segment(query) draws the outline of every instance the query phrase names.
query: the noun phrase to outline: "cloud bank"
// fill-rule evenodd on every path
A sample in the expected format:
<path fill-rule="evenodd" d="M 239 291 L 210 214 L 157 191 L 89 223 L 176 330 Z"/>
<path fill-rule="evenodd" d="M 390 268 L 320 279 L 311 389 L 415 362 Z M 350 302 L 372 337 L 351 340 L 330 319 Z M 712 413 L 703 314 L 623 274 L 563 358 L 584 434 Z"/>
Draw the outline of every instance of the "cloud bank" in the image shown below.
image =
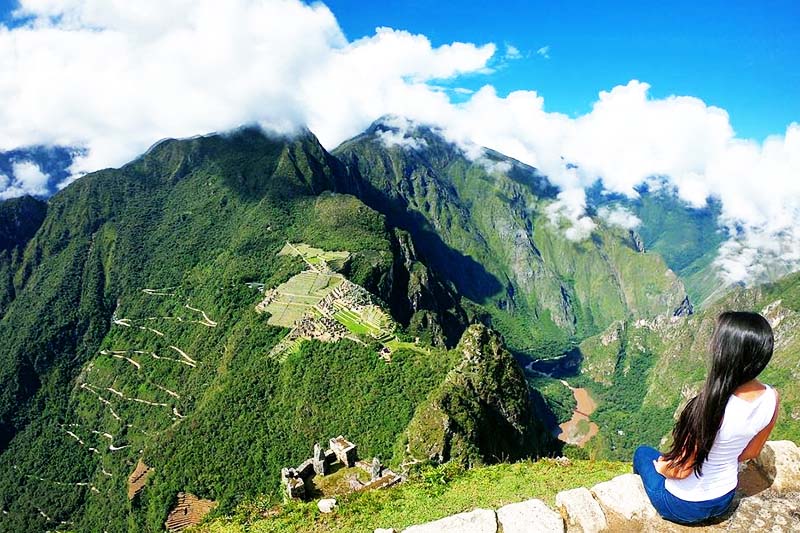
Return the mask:
<path fill-rule="evenodd" d="M 484 145 L 542 169 L 563 191 L 549 213 L 576 240 L 588 235 L 595 223 L 585 215 L 585 187 L 601 178 L 607 190 L 635 197 L 635 185 L 655 176 L 668 180 L 681 198 L 695 206 L 703 206 L 709 194 L 721 199 L 721 223 L 731 235 L 716 263 L 729 281 L 746 281 L 770 269 L 767 260 L 793 270 L 800 262 L 800 125 L 792 122 L 783 133 L 759 142 L 736 137 L 726 112 L 691 96 L 649 97 L 649 84 L 635 80 L 600 93 L 590 112 L 576 118 L 546 111 L 543 98 L 532 90 L 519 90 L 502 97 L 488 84 L 473 94 L 463 90 L 455 104 L 441 82 L 489 75 L 516 49 L 488 43 L 459 43 L 433 46 L 427 37 L 392 28 L 377 28 L 374 35 L 348 42 L 331 11 L 322 4 L 307 5 L 295 0 L 187 0 L 126 2 L 119 0 L 22 0 L 16 14 L 25 24 L 11 29 L 0 26 L 0 100 L 14 104 L 0 107 L 0 151 L 33 145 L 81 146 L 87 150 L 71 164 L 72 179 L 87 171 L 124 164 L 160 138 L 189 136 L 257 122 L 268 129 L 286 133 L 306 124 L 328 149 L 358 133 L 379 116 L 391 114 L 438 126 L 454 143 Z M 5 190 L 20 183 L 35 189 L 37 180 L 31 169 L 21 169 L 23 177 L 5 175 Z M 412 146 L 414 141 L 405 135 L 384 140 Z M 537 52 L 547 57 L 548 46 Z"/>

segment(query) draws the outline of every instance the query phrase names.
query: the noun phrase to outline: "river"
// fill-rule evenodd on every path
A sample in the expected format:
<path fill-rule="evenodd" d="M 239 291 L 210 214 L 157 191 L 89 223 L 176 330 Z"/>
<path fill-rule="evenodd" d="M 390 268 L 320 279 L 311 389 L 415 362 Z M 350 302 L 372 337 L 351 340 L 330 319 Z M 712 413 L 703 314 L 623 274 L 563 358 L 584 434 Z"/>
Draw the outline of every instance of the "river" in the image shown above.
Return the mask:
<path fill-rule="evenodd" d="M 566 443 L 576 445 L 582 447 L 594 436 L 598 433 L 599 429 L 596 423 L 590 421 L 590 415 L 594 412 L 597 407 L 596 403 L 591 397 L 588 391 L 583 388 L 573 388 L 565 380 L 559 380 L 572 391 L 577 403 L 577 405 L 570 420 L 559 425 L 561 431 L 558 435 L 558 439 Z"/>

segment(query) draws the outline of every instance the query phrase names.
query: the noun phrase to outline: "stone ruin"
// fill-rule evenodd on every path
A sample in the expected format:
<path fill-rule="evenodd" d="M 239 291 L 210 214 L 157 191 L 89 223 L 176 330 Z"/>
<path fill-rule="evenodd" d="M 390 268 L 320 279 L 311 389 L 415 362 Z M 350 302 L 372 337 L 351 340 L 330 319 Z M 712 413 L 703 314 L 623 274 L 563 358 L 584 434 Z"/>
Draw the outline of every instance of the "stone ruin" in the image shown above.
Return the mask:
<path fill-rule="evenodd" d="M 365 484 L 356 480 L 350 485 L 351 490 L 369 490 L 389 487 L 401 481 L 402 477 L 389 469 L 383 466 L 377 457 L 370 462 L 362 461 L 358 459 L 357 445 L 340 436 L 329 439 L 329 448 L 323 451 L 319 443 L 314 444 L 312 457 L 306 460 L 295 468 L 288 467 L 281 470 L 281 483 L 286 497 L 290 499 L 305 499 L 309 496 L 306 490 L 306 483 L 316 476 L 324 476 L 329 474 L 333 464 L 338 463 L 347 468 L 357 467 L 370 474 L 370 481 Z"/>

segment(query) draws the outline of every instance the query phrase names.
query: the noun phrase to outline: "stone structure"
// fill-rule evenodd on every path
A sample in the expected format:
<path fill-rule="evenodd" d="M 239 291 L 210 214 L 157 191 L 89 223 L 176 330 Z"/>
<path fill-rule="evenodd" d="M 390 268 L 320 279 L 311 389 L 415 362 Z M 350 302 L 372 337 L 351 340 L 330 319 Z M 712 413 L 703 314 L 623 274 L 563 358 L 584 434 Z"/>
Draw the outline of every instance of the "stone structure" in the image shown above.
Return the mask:
<path fill-rule="evenodd" d="M 800 530 L 800 449 L 791 441 L 769 441 L 760 456 L 742 469 L 736 497 L 728 514 L 715 520 L 691 527 L 678 525 L 660 518 L 648 499 L 638 475 L 625 474 L 587 489 L 582 487 L 561 492 L 556 496 L 557 511 L 550 509 L 543 501 L 534 499 L 508 505 L 495 511 L 480 509 L 443 518 L 434 522 L 408 527 L 402 533 L 441 533 L 454 532 L 519 533 L 565 533 L 599 532 L 693 533 L 769 531 L 773 533 L 788 533 Z M 376 533 L 394 530 L 376 529 Z"/>
<path fill-rule="evenodd" d="M 357 449 L 356 445 L 346 439 L 341 435 L 337 437 L 330 439 L 329 444 L 330 448 L 342 464 L 348 467 L 353 467 L 358 459 L 357 454 Z"/>
<path fill-rule="evenodd" d="M 171 533 L 177 533 L 190 526 L 198 524 L 202 521 L 202 519 L 216 507 L 217 503 L 211 500 L 201 499 L 190 493 L 180 492 L 177 496 L 177 501 L 175 506 L 170 512 L 165 523 L 165 529 Z"/>
<path fill-rule="evenodd" d="M 307 495 L 305 484 L 316 475 L 325 476 L 330 472 L 330 468 L 338 459 L 344 466 L 353 467 L 357 460 L 357 447 L 340 435 L 334 439 L 330 439 L 331 448 L 323 451 L 320 443 L 315 443 L 311 459 L 307 459 L 296 468 L 286 467 L 281 470 L 281 482 L 285 495 L 290 499 L 305 499 Z"/>
<path fill-rule="evenodd" d="M 371 477 L 371 481 L 374 481 L 380 478 L 382 474 L 382 466 L 380 460 L 376 457 L 374 457 L 371 465 L 371 469 L 370 473 Z"/>
<path fill-rule="evenodd" d="M 313 468 L 316 475 L 325 476 L 328 472 L 328 463 L 326 460 L 325 456 L 319 443 L 315 443 L 313 452 L 312 461 Z"/>
<path fill-rule="evenodd" d="M 306 494 L 305 489 L 305 479 L 296 468 L 283 468 L 281 471 L 281 482 L 286 496 L 291 499 L 304 499 Z"/>

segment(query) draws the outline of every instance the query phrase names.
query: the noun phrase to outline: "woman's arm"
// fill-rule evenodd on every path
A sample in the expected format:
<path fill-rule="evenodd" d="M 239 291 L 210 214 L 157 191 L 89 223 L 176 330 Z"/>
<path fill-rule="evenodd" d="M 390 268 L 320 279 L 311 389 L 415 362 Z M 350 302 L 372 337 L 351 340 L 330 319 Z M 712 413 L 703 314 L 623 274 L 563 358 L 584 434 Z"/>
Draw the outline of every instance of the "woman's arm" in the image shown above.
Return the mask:
<path fill-rule="evenodd" d="M 776 422 L 779 410 L 779 396 L 777 390 L 775 390 L 776 402 L 775 411 L 771 420 L 759 433 L 757 433 L 744 449 L 738 458 L 738 461 L 741 462 L 758 457 Z"/>

